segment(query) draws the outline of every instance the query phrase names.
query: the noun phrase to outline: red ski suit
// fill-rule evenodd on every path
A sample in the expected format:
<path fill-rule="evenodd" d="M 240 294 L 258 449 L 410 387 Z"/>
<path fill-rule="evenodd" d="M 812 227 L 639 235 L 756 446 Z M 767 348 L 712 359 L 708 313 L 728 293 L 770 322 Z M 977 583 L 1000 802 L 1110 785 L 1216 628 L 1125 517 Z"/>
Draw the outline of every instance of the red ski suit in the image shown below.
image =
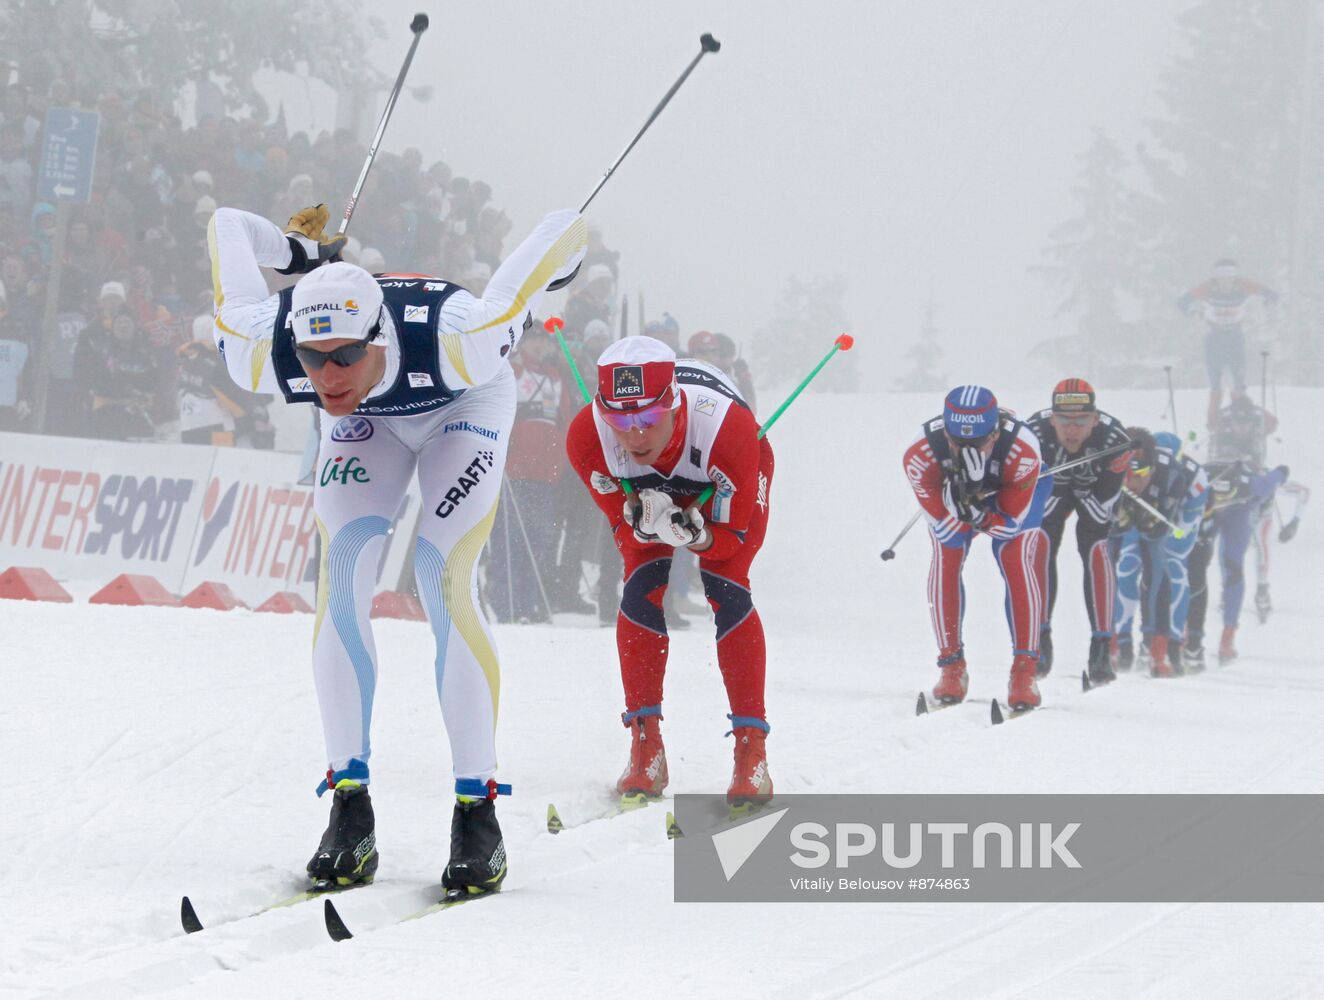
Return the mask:
<path fill-rule="evenodd" d="M 634 490 L 655 489 L 671 494 L 678 506 L 686 506 L 711 483 L 718 491 L 700 508 L 714 539 L 710 548 L 698 553 L 703 590 L 715 614 L 718 661 L 733 716 L 765 720 L 764 693 L 766 654 L 763 628 L 751 594 L 749 570 L 765 536 L 774 464 L 770 443 L 757 439 L 758 424 L 730 386 L 714 391 L 716 369 L 701 365 L 699 384 L 687 381 L 685 366 L 700 367 L 686 360 L 676 366 L 683 397 L 670 441 L 654 467 L 632 467 L 624 450 L 614 445 L 610 430 L 595 417 L 593 404 L 584 407 L 572 421 L 567 438 L 569 461 L 606 517 L 624 561 L 624 584 L 617 624 L 617 639 L 627 713 L 661 705 L 669 641 L 662 605 L 674 550 L 669 544 L 640 542 L 625 519 L 619 477 L 626 472 Z"/>
<path fill-rule="evenodd" d="M 990 516 L 979 532 L 957 519 L 944 503 L 944 467 L 930 440 L 930 431 L 941 435 L 941 417 L 927 425 L 925 432 L 905 452 L 903 463 L 906 475 L 927 520 L 932 544 L 932 559 L 928 584 L 928 598 L 940 659 L 957 654 L 962 648 L 961 628 L 964 608 L 962 568 L 971 543 L 978 533 L 989 534 L 1006 590 L 1005 608 L 1015 654 L 1036 656 L 1046 597 L 1047 543 L 1040 526 L 1046 501 L 1052 490 L 1053 476 L 1040 477 L 1041 463 L 1037 438 L 1024 424 L 1004 416 L 983 489 L 993 491 L 979 505 Z"/>

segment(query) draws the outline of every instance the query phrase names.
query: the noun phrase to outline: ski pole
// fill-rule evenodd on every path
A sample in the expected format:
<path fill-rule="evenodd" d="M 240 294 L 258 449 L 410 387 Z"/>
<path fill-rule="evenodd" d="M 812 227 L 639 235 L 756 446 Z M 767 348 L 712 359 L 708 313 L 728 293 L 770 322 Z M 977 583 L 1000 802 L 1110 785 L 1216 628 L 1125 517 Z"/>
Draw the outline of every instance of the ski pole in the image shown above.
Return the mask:
<path fill-rule="evenodd" d="M 1157 509 L 1127 487 L 1123 486 L 1121 492 L 1133 500 L 1136 504 L 1155 518 L 1168 526 L 1174 537 L 1180 539 L 1185 537 L 1186 531 L 1164 515 Z"/>
<path fill-rule="evenodd" d="M 592 398 L 580 373 L 576 362 L 562 333 L 564 322 L 562 318 L 554 316 L 544 321 L 544 328 L 556 337 L 578 387 L 582 401 L 586 405 L 591 404 Z M 634 493 L 634 489 L 628 479 L 623 478 L 618 481 L 624 493 L 629 495 Z"/>
<path fill-rule="evenodd" d="M 914 513 L 889 547 L 880 554 L 880 558 L 884 561 L 889 561 L 895 557 L 895 547 L 905 536 L 918 521 L 923 512 L 922 508 Z"/>
<path fill-rule="evenodd" d="M 720 52 L 720 43 L 709 32 L 700 37 L 701 49 L 666 93 L 639 130 L 598 182 L 580 208 L 581 215 L 608 180 L 674 96 L 703 57 L 710 52 Z"/>
<path fill-rule="evenodd" d="M 1169 409 L 1174 429 L 1174 433 L 1180 438 L 1180 433 L 1178 425 L 1175 403 L 1175 398 L 1172 379 L 1172 365 L 1164 365 L 1169 397 Z"/>
<path fill-rule="evenodd" d="M 1098 452 L 1083 456 L 1060 464 L 1040 472 L 1039 479 L 1082 465 L 1092 462 L 1130 448 L 1130 442 L 1127 441 Z M 882 561 L 889 561 L 895 557 L 895 547 L 915 525 L 922 513 L 922 509 L 914 514 L 906 524 L 888 549 L 879 554 Z M 989 495 L 983 493 L 980 498 Z"/>
<path fill-rule="evenodd" d="M 833 346 L 809 374 L 774 412 L 770 418 L 760 427 L 755 438 L 761 441 L 781 415 L 834 356 L 837 352 L 850 350 L 855 342 L 851 335 L 844 333 L 833 341 Z M 710 482 L 691 506 L 698 507 L 711 498 L 715 491 L 715 485 Z"/>
<path fill-rule="evenodd" d="M 419 12 L 411 21 L 410 28 L 413 38 L 399 73 L 385 105 L 365 160 L 346 207 L 337 233 L 343 235 L 347 229 L 387 126 L 423 32 L 429 27 L 429 19 L 426 13 Z"/>

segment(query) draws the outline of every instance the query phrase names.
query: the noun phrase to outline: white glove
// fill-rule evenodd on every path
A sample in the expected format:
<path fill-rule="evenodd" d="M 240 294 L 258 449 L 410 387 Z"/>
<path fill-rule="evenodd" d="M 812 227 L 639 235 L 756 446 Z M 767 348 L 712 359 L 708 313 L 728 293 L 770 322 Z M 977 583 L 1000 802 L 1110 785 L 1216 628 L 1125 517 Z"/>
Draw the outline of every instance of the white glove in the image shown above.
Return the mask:
<path fill-rule="evenodd" d="M 626 524 L 631 526 L 635 540 L 644 543 L 650 543 L 658 541 L 658 537 L 654 534 L 648 534 L 642 530 L 643 506 L 637 493 L 633 495 L 627 495 L 623 502 L 623 517 Z"/>
<path fill-rule="evenodd" d="M 632 505 L 627 501 L 625 511 L 627 520 L 632 524 L 635 538 L 644 543 L 659 542 L 677 547 L 701 543 L 705 538 L 704 520 L 697 508 L 679 508 L 669 495 L 657 490 L 645 489 L 637 493 L 637 504 Z"/>

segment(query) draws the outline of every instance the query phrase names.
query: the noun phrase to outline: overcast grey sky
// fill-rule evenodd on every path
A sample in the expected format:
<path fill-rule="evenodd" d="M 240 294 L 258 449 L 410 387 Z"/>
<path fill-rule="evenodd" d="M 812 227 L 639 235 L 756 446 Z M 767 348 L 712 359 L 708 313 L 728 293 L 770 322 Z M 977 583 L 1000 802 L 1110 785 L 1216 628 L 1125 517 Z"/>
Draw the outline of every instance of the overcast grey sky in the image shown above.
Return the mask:
<path fill-rule="evenodd" d="M 847 305 L 871 387 L 891 387 L 899 355 L 914 339 L 931 290 L 952 382 L 995 376 L 1012 383 L 1026 348 L 1055 331 L 1053 294 L 1029 273 L 1050 228 L 1073 211 L 1070 189 L 1092 125 L 1103 125 L 1128 147 L 1140 136 L 1142 118 L 1159 110 L 1153 97 L 1159 71 L 1180 50 L 1174 15 L 1187 4 L 1174 0 L 916 0 L 643 4 L 586 0 L 573 5 L 532 2 L 443 4 L 387 0 L 374 6 L 391 33 L 373 55 L 394 76 L 409 42 L 408 23 L 418 9 L 432 18 L 408 82 L 435 86 L 431 102 L 401 101 L 383 146 L 394 151 L 411 145 L 494 187 L 494 202 L 513 216 L 517 239 L 546 209 L 578 205 L 698 48 L 698 35 L 711 30 L 723 51 L 707 57 L 590 209 L 590 216 L 621 255 L 624 290 L 644 290 L 649 314 L 672 311 L 686 333 L 709 327 L 744 340 L 770 317 L 780 284 L 790 275 L 842 273 L 851 284 Z"/>

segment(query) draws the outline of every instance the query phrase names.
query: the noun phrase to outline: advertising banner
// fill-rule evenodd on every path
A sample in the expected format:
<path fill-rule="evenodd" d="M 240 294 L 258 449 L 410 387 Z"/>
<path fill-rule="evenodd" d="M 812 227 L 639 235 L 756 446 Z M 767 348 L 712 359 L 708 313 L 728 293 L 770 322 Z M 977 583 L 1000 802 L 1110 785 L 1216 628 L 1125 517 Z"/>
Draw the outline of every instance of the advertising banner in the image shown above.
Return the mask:
<path fill-rule="evenodd" d="M 124 572 L 149 574 L 179 596 L 207 581 L 225 583 L 244 602 L 254 607 L 278 591 L 294 591 L 314 603 L 319 555 L 312 482 L 299 483 L 299 454 L 167 444 L 109 442 L 0 432 L 0 566 L 42 567 L 59 579 L 106 582 Z M 377 566 L 377 590 L 392 590 L 411 580 L 410 544 L 422 500 L 414 482 L 395 511 L 394 525 Z M 332 462 L 333 468 L 316 467 L 317 476 L 354 475 Z"/>
<path fill-rule="evenodd" d="M 167 589 L 178 591 L 184 576 L 215 449 L 163 444 L 146 445 L 0 433 L 0 567 L 12 565 L 41 567 L 62 579 L 109 580 L 123 571 L 155 576 Z"/>

